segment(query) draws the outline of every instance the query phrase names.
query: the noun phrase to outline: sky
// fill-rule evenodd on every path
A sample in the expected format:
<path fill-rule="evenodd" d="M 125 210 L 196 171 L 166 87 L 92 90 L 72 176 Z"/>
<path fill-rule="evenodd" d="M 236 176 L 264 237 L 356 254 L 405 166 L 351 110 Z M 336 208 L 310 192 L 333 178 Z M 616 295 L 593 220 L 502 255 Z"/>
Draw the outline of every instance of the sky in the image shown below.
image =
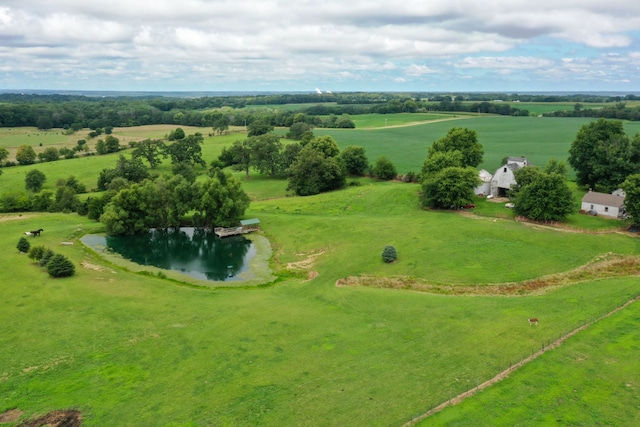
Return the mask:
<path fill-rule="evenodd" d="M 401 0 L 5 0 L 1 0 L 0 5 L 0 89 L 164 91 L 362 91 L 487 92 L 564 91 L 575 92 L 612 91 L 640 94 L 640 0 Z"/>

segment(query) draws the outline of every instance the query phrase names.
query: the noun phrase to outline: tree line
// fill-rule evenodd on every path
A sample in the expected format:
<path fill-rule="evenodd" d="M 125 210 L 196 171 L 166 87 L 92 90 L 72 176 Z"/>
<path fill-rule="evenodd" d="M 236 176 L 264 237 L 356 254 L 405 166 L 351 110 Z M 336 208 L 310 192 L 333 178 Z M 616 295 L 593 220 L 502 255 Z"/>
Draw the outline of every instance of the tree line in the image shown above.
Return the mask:
<path fill-rule="evenodd" d="M 560 96 L 515 94 L 440 94 L 416 92 L 412 93 L 348 93 L 326 94 L 283 94 L 203 97 L 197 98 L 187 98 L 151 96 L 135 96 L 97 97 L 70 95 L 0 94 L 0 127 L 12 127 L 33 126 L 43 129 L 60 128 L 74 130 L 89 128 L 119 127 L 160 124 L 209 127 L 223 114 L 230 125 L 245 126 L 258 119 L 267 119 L 272 125 L 288 127 L 294 122 L 294 116 L 298 113 L 306 114 L 310 123 L 318 126 L 327 114 L 338 116 L 377 113 L 382 114 L 431 111 L 482 113 L 506 115 L 528 115 L 529 111 L 501 103 L 490 102 L 497 99 L 505 101 L 568 102 L 584 103 L 593 102 L 618 102 L 637 99 L 634 95 L 623 96 L 565 95 Z M 266 108 L 283 104 L 300 104 L 300 108 L 288 109 Z M 322 127 L 342 127 L 330 121 Z M 585 112 L 559 112 L 556 114 L 588 114 Z M 602 109 L 611 114 L 620 107 Z M 629 119 L 638 120 L 631 108 Z M 594 115 L 600 110 L 593 110 Z"/>
<path fill-rule="evenodd" d="M 636 121 L 640 120 L 640 106 L 634 107 L 628 107 L 626 103 L 622 102 L 618 102 L 613 105 L 608 105 L 601 108 L 584 108 L 584 105 L 577 103 L 573 110 L 563 110 L 544 113 L 543 116 L 548 117 L 586 117 L 601 118 L 625 120 Z"/>
<path fill-rule="evenodd" d="M 251 169 L 261 174 L 288 179 L 287 189 L 301 197 L 344 188 L 348 176 L 370 176 L 385 180 L 399 178 L 392 162 L 383 156 L 370 165 L 363 147 L 349 146 L 341 151 L 332 136 L 313 136 L 312 127 L 301 122 L 291 128 L 288 136 L 297 141 L 284 145 L 269 124 L 256 122 L 245 139 L 237 141 L 223 151 L 206 169 L 206 178 L 196 182 L 198 168 L 205 168 L 206 164 L 201 156 L 202 134 L 187 135 L 178 127 L 163 140 L 146 140 L 134 144 L 130 159 L 120 155 L 114 167 L 103 169 L 99 174 L 97 188 L 105 193 L 79 202 L 77 194 L 87 191 L 73 176 L 58 182 L 56 192 L 41 190 L 46 177 L 35 168 L 26 175 L 25 187 L 30 193 L 7 192 L 0 195 L 0 210 L 5 211 L 74 211 L 104 222 L 109 234 L 134 234 L 153 228 L 179 227 L 188 214 L 193 225 L 207 227 L 234 225 L 249 205 L 249 199 L 242 189 L 239 180 L 222 170 L 227 167 L 243 171 L 248 176 Z M 600 119 L 581 127 L 569 151 L 569 164 L 575 169 L 578 186 L 608 192 L 621 187 L 627 192 L 626 206 L 633 224 L 640 225 L 640 134 L 630 137 L 625 134 L 621 121 Z M 451 128 L 447 134 L 430 145 L 420 174 L 404 180 L 420 183 L 420 205 L 426 208 L 458 209 L 472 203 L 475 197 L 474 190 L 479 184 L 477 167 L 482 161 L 484 151 L 475 131 L 465 128 Z M 516 213 L 534 220 L 557 221 L 566 218 L 573 210 L 573 197 L 566 181 L 568 167 L 564 162 L 553 159 L 543 168 L 527 166 L 515 172 L 517 184 L 511 190 L 509 196 L 514 203 Z M 160 177 L 151 173 L 166 156 L 171 158 L 173 175 Z"/>

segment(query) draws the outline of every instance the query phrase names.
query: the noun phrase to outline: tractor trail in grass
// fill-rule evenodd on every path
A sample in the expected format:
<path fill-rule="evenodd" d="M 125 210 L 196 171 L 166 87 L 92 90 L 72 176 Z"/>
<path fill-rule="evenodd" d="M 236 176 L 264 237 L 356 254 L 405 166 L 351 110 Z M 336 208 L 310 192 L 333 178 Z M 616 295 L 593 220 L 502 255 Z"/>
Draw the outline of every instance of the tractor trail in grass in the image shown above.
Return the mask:
<path fill-rule="evenodd" d="M 562 336 L 555 341 L 543 347 L 532 355 L 512 365 L 492 378 L 467 391 L 460 394 L 448 400 L 403 424 L 402 427 L 406 427 L 414 425 L 447 407 L 461 403 L 462 401 L 508 377 L 514 371 L 528 363 L 536 359 L 548 351 L 558 347 L 569 338 L 586 329 L 597 322 L 614 314 L 622 310 L 634 302 L 640 300 L 640 296 L 637 296 L 632 299 L 599 317 L 577 328 Z"/>

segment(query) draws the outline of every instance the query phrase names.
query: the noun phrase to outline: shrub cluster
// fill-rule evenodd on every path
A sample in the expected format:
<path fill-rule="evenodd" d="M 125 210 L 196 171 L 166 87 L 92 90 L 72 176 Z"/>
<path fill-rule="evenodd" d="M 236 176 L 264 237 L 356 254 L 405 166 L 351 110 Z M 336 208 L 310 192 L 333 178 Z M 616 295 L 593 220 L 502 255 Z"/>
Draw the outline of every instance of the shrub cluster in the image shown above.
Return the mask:
<path fill-rule="evenodd" d="M 37 261 L 40 266 L 46 268 L 48 274 L 55 278 L 72 276 L 75 272 L 75 265 L 67 258 L 63 255 L 57 254 L 51 250 L 41 245 L 40 246 L 26 247 L 31 245 L 29 243 L 23 236 L 18 243 L 17 248 L 22 252 L 26 252 L 30 258 Z"/>

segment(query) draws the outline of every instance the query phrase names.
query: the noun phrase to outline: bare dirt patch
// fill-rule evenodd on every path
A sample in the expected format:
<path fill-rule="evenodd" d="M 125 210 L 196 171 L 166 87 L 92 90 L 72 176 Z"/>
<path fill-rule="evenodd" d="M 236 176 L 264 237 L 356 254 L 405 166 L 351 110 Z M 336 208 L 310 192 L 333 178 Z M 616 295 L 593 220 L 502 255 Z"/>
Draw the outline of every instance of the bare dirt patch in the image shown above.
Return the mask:
<path fill-rule="evenodd" d="M 307 279 L 303 281 L 306 282 L 313 280 L 320 275 L 317 271 L 311 270 L 316 260 L 316 258 L 325 253 L 323 249 L 319 251 L 308 254 L 296 254 L 300 256 L 305 256 L 307 257 L 299 261 L 288 263 L 286 267 L 290 270 L 307 270 Z"/>
<path fill-rule="evenodd" d="M 498 295 L 509 296 L 539 294 L 560 287 L 582 282 L 613 277 L 621 277 L 640 276 L 640 256 L 626 256 L 611 254 L 604 254 L 584 265 L 570 271 L 519 282 L 492 284 L 467 285 L 461 284 L 443 284 L 431 283 L 422 279 L 408 276 L 383 277 L 369 276 L 353 276 L 341 279 L 336 282 L 336 286 L 364 286 L 381 288 L 410 290 L 438 294 L 461 295 Z"/>
<path fill-rule="evenodd" d="M 115 272 L 114 271 L 101 266 L 96 265 L 89 262 L 85 260 L 84 259 L 81 263 L 81 264 L 84 268 L 89 269 L 95 271 L 103 271 L 107 270 L 111 272 Z"/>
<path fill-rule="evenodd" d="M 18 409 L 11 409 L 1 413 L 0 414 L 0 423 L 7 423 L 15 421 L 24 413 Z"/>
<path fill-rule="evenodd" d="M 75 410 L 56 410 L 36 419 L 25 421 L 19 424 L 18 427 L 40 427 L 44 426 L 51 427 L 80 427 L 82 424 L 82 416 L 80 412 Z"/>
<path fill-rule="evenodd" d="M 0 216 L 0 223 L 3 222 L 14 220 L 18 220 L 25 219 L 35 216 L 33 215 L 6 215 L 4 216 Z"/>
<path fill-rule="evenodd" d="M 287 265 L 287 269 L 304 269 L 306 270 L 311 268 L 314 264 L 317 257 L 325 253 L 323 249 L 319 251 L 308 255 L 303 260 L 289 263 Z M 306 254 L 298 254 L 303 256 Z"/>

